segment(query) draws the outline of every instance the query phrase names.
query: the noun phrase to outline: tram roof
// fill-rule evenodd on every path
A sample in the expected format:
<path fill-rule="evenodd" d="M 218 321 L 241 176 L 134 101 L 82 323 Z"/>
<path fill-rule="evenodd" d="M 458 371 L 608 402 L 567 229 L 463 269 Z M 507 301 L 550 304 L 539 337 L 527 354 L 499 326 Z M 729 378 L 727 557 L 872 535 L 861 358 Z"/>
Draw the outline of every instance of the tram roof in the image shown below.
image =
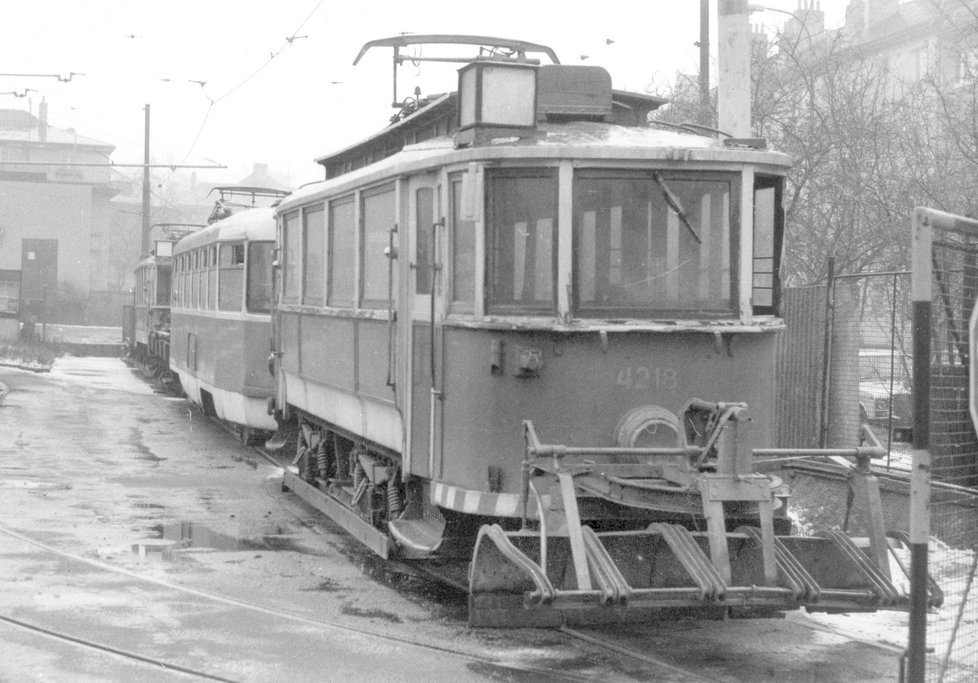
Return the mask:
<path fill-rule="evenodd" d="M 355 170 L 302 188 L 285 198 L 277 208 L 280 213 L 319 195 L 330 195 L 400 175 L 453 164 L 462 164 L 473 161 L 548 161 L 568 159 L 607 163 L 645 161 L 666 166 L 676 163 L 687 165 L 753 164 L 786 168 L 791 164 L 790 157 L 782 152 L 730 145 L 716 138 L 672 130 L 580 121 L 568 123 L 539 123 L 533 136 L 497 138 L 486 144 L 468 147 L 457 147 L 451 134 L 404 147 L 401 151 Z"/>
<path fill-rule="evenodd" d="M 213 243 L 249 240 L 275 240 L 274 207 L 261 207 L 241 210 L 198 231 L 189 234 L 178 241 L 174 248 L 175 255 L 198 247 Z"/>

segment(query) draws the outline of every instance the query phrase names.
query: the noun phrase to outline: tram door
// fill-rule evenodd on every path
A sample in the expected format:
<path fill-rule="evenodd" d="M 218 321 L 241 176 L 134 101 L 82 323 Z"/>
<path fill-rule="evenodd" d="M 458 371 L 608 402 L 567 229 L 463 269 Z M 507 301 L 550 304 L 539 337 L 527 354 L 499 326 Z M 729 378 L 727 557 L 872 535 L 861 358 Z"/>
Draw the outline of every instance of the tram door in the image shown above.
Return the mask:
<path fill-rule="evenodd" d="M 408 183 L 408 222 L 409 275 L 408 279 L 410 310 L 407 317 L 410 367 L 409 438 L 410 455 L 408 469 L 414 475 L 439 479 L 441 473 L 441 360 L 442 332 L 439 300 L 442 295 L 441 264 L 445 233 L 441 219 L 440 187 L 434 174 L 411 177 Z"/>

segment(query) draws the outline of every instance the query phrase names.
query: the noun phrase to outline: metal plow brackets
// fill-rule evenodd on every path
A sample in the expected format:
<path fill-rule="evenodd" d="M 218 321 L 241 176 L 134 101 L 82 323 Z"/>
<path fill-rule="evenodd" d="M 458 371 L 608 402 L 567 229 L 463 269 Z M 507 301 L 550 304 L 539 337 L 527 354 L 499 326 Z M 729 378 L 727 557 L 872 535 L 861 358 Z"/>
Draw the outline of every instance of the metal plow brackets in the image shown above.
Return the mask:
<path fill-rule="evenodd" d="M 865 611 L 906 608 L 907 600 L 861 550 L 842 532 L 828 532 L 816 537 L 789 536 L 775 538 L 776 577 L 772 585 L 765 585 L 762 536 L 757 528 L 743 528 L 726 536 L 731 578 L 727 581 L 711 559 L 709 534 L 691 531 L 680 525 L 656 523 L 644 530 L 596 533 L 587 526 L 580 526 L 584 566 L 575 561 L 572 534 L 543 537 L 532 531 L 505 532 L 497 525 L 481 527 L 470 568 L 469 625 L 479 627 L 556 626 L 560 625 L 654 620 L 669 611 L 718 616 L 728 611 L 762 615 L 802 607 L 822 611 Z"/>

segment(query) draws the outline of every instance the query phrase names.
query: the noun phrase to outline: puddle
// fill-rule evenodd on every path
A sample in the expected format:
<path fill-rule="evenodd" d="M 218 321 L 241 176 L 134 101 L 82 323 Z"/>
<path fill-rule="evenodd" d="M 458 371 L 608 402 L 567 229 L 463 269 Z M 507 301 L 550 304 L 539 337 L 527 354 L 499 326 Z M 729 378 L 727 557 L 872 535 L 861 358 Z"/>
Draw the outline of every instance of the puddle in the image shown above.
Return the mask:
<path fill-rule="evenodd" d="M 324 578 L 317 586 L 309 588 L 300 589 L 301 591 L 308 592 L 340 592 L 344 587 L 334 580 L 329 578 Z"/>
<path fill-rule="evenodd" d="M 142 539 L 131 545 L 133 554 L 137 555 L 142 560 L 155 560 L 167 562 L 174 560 L 173 553 L 176 545 L 176 541 L 165 539 Z"/>
<path fill-rule="evenodd" d="M 378 619 L 392 623 L 403 624 L 403 620 L 399 616 L 383 610 L 375 609 L 367 609 L 361 608 L 347 604 L 341 607 L 341 613 L 346 615 L 369 618 Z"/>
<path fill-rule="evenodd" d="M 221 551 L 292 551 L 304 554 L 318 554 L 297 543 L 292 532 L 289 528 L 278 525 L 265 526 L 250 534 L 237 536 L 217 532 L 202 524 L 191 522 L 184 522 L 153 526 L 149 529 L 156 537 L 139 540 L 132 545 L 133 553 L 138 554 L 142 557 L 154 552 L 161 552 L 164 559 L 171 559 L 174 552 L 195 549 Z M 137 504 L 137 507 L 156 507 L 150 504 Z M 155 546 L 164 549 L 159 551 L 154 550 Z"/>
<path fill-rule="evenodd" d="M 138 453 L 137 458 L 144 460 L 148 460 L 157 464 L 167 459 L 156 455 L 143 443 L 142 432 L 139 428 L 130 428 L 130 437 L 128 441 L 130 446 L 134 447 Z"/>

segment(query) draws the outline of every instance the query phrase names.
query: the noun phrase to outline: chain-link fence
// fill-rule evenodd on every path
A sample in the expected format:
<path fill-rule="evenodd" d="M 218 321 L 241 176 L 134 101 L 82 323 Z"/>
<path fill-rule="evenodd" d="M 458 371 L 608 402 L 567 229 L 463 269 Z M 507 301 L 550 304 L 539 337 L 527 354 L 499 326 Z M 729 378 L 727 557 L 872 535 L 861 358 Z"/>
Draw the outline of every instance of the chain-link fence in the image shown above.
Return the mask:
<path fill-rule="evenodd" d="M 971 681 L 978 679 L 978 602 L 975 581 L 978 562 L 978 440 L 968 406 L 975 386 L 969 377 L 970 357 L 976 347 L 972 329 L 976 325 L 978 288 L 978 222 L 925 209 L 917 209 L 914 220 L 913 312 L 914 330 L 914 419 L 911 531 L 914 572 L 914 605 L 911 615 L 909 662 L 910 680 Z M 944 603 L 938 610 L 925 610 L 927 571 L 945 593 Z"/>
<path fill-rule="evenodd" d="M 779 346 L 778 444 L 785 447 L 852 447 L 862 440 L 865 426 L 870 428 L 887 451 L 886 461 L 875 463 L 879 468 L 909 471 L 912 424 L 909 271 L 886 272 L 836 275 L 830 262 L 828 284 L 786 289 L 783 308 L 787 327 Z"/>
<path fill-rule="evenodd" d="M 973 232 L 960 231 L 963 222 L 949 222 L 958 229 L 934 230 L 933 250 L 915 260 L 914 279 L 925 264 L 931 293 L 928 322 L 915 321 L 921 336 L 914 331 L 916 306 L 911 295 L 911 271 L 837 274 L 829 263 L 827 284 L 787 289 L 782 300 L 787 329 L 780 339 L 778 366 L 778 442 L 785 447 L 849 447 L 860 442 L 867 426 L 887 450 L 886 460 L 873 462 L 876 469 L 889 475 L 887 487 L 896 491 L 904 511 L 892 514 L 903 522 L 910 518 L 911 534 L 926 549 L 914 590 L 924 591 L 928 573 L 944 593 L 943 606 L 928 611 L 923 592 L 910 626 L 910 680 L 978 681 L 978 584 L 978 441 L 969 411 L 970 358 L 976 345 L 968 329 L 978 323 L 971 320 L 978 294 L 978 221 Z M 921 533 L 919 517 L 909 510 L 911 497 L 930 514 L 928 527 Z M 925 499 L 919 485 L 909 483 L 923 471 L 929 476 Z M 914 349 L 924 335 L 931 349 L 922 357 Z M 929 461 L 914 463 L 914 450 L 926 452 Z M 921 372 L 927 376 L 926 387 L 919 380 Z M 920 565 L 919 551 L 915 551 L 915 564 Z"/>

